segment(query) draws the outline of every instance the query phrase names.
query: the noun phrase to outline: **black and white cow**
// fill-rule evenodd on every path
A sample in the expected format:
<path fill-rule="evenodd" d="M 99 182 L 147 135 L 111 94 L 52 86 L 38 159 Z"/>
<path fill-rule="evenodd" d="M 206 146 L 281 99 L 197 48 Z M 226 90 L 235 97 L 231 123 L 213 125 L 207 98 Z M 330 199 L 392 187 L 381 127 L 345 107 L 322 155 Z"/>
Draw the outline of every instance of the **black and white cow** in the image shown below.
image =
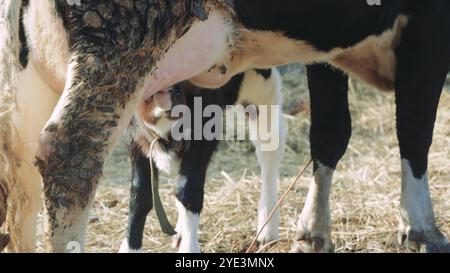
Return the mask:
<path fill-rule="evenodd" d="M 246 106 L 241 108 L 247 115 L 252 138 L 261 169 L 261 194 L 258 212 L 258 232 L 262 228 L 277 201 L 277 180 L 279 167 L 284 151 L 286 136 L 286 125 L 280 107 L 273 114 L 269 110 L 263 119 L 258 118 L 258 107 L 281 106 L 281 77 L 275 68 L 271 70 L 250 70 L 234 77 L 224 86 L 216 90 L 205 90 L 185 81 L 174 86 L 169 93 L 158 93 L 141 104 L 129 128 L 130 139 L 129 150 L 132 166 L 132 180 L 127 238 L 122 244 L 120 252 L 137 252 L 141 251 L 144 226 L 147 215 L 153 207 L 152 194 L 152 176 L 149 159 L 154 161 L 156 178 L 159 171 L 168 172 L 175 166 L 178 170 L 176 193 L 178 216 L 176 229 L 175 244 L 181 252 L 200 252 L 197 235 L 199 222 L 199 216 L 203 206 L 205 178 L 209 163 L 219 141 L 218 139 L 207 140 L 203 137 L 195 141 L 194 124 L 197 116 L 210 106 L 218 106 L 225 110 L 228 106 L 235 105 Z M 192 128 L 187 126 L 182 131 L 189 131 L 189 137 L 181 140 L 174 140 L 171 131 L 177 120 L 172 117 L 172 109 L 179 104 L 188 106 L 189 112 L 182 113 L 190 116 Z M 262 243 L 279 239 L 279 212 L 272 219 L 259 238 Z M 259 128 L 267 128 L 270 139 L 260 137 Z M 160 138 L 152 152 L 150 147 L 155 137 Z M 201 129 L 213 118 L 209 117 L 202 120 Z M 195 104 L 201 98 L 202 105 Z M 272 142 L 271 146 L 263 146 Z"/>
<path fill-rule="evenodd" d="M 38 155 L 37 165 L 43 180 L 47 221 L 46 240 L 50 251 L 65 251 L 69 243 L 79 243 L 83 251 L 88 213 L 105 160 L 120 134 L 128 124 L 138 104 L 155 93 L 186 79 L 201 87 L 213 88 L 222 86 L 235 75 L 251 68 L 264 69 L 284 64 L 299 62 L 309 65 L 319 63 L 332 65 L 336 71 L 325 65 L 311 66 L 309 72 L 313 108 L 312 153 L 315 164 L 315 180 L 299 222 L 300 237 L 296 249 L 325 251 L 331 248 L 328 200 L 332 173 L 346 146 L 350 132 L 350 119 L 347 108 L 346 75 L 351 75 L 383 90 L 396 90 L 398 135 L 402 161 L 401 238 L 433 251 L 448 250 L 448 242 L 436 226 L 428 185 L 427 169 L 428 151 L 431 144 L 437 106 L 450 61 L 450 2 L 446 0 L 397 0 L 376 2 L 359 0 L 223 0 L 83 1 L 43 0 L 29 1 L 24 13 L 26 39 L 29 50 L 29 64 L 18 77 L 7 77 L 16 74 L 18 65 L 7 66 L 18 52 L 19 12 L 22 1 L 5 0 L 7 15 L 2 21 L 4 32 L 0 42 L 0 66 L 12 68 L 1 76 L 6 86 L 20 86 L 17 92 L 7 91 L 18 96 L 19 111 L 15 119 L 20 140 L 16 145 L 19 161 L 9 165 L 0 182 L 15 180 L 23 190 L 17 192 L 25 203 L 9 211 L 20 216 L 9 222 L 13 249 L 34 249 L 34 225 L 40 202 L 38 172 L 33 168 L 34 156 Z M 11 154 L 11 148 L 4 145 L 13 139 L 8 126 L 2 126 L 2 158 Z M 18 173 L 12 180 L 10 173 Z"/>

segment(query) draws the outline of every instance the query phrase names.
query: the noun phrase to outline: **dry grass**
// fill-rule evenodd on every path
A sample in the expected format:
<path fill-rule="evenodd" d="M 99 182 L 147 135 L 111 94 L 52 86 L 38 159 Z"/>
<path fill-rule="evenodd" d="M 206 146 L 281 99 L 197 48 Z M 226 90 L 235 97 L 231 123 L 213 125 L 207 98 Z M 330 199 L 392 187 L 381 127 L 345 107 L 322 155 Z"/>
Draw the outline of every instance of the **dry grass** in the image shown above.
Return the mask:
<path fill-rule="evenodd" d="M 346 155 L 341 162 L 335 176 L 332 194 L 333 237 L 337 252 L 395 252 L 406 251 L 398 247 L 396 230 L 400 191 L 400 177 L 399 154 L 395 130 L 395 111 L 393 95 L 380 93 L 353 81 L 355 89 L 350 92 L 350 101 L 353 118 L 353 137 Z M 212 163 L 206 189 L 205 208 L 201 218 L 200 235 L 201 244 L 203 252 L 243 252 L 255 236 L 257 206 L 259 191 L 258 167 L 251 145 L 245 142 L 225 142 Z M 88 243 L 88 252 L 116 252 L 125 234 L 128 208 L 129 162 L 122 147 L 120 146 L 108 163 L 104 180 L 98 194 L 93 213 L 98 216 L 98 221 L 89 224 Z M 450 237 L 450 135 L 450 94 L 448 84 L 442 96 L 433 145 L 430 155 L 430 181 L 432 195 L 439 226 Z M 296 73 L 285 74 L 286 111 L 294 110 L 300 103 L 304 111 L 293 117 L 288 118 L 290 134 L 285 158 L 282 165 L 280 181 L 281 190 L 285 190 L 293 177 L 308 160 L 309 148 L 308 139 L 309 117 L 307 102 L 305 79 Z M 282 208 L 281 239 L 276 245 L 263 250 L 269 252 L 287 252 L 296 233 L 295 223 L 304 203 L 311 174 L 310 169 L 295 189 L 288 197 Z M 150 252 L 172 252 L 171 239 L 161 233 L 153 211 L 147 221 L 144 242 L 144 250 Z M 161 191 L 170 220 L 175 223 L 176 212 L 173 203 L 173 176 L 166 176 Z"/>

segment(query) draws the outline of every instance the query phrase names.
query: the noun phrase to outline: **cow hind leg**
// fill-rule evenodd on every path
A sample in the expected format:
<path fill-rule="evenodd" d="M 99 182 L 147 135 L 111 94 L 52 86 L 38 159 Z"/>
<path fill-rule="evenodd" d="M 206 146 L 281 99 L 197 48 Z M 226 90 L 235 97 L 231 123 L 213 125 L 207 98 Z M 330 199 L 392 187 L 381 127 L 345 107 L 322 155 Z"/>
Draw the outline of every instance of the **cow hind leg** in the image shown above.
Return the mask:
<path fill-rule="evenodd" d="M 129 214 L 127 236 L 123 242 L 119 251 L 121 253 L 136 253 L 141 252 L 145 223 L 147 215 L 153 207 L 151 182 L 152 176 L 150 165 L 150 161 L 142 152 L 140 148 L 133 140 L 129 146 L 129 151 L 132 167 L 132 183 L 130 193 Z"/>
<path fill-rule="evenodd" d="M 25 70 L 21 73 L 19 87 L 16 99 L 17 101 L 17 110 L 14 116 L 14 123 L 17 130 L 16 146 L 20 162 L 17 172 L 17 178 L 16 183 L 11 189 L 10 203 L 11 205 L 8 213 L 7 224 L 8 233 L 12 236 L 8 249 L 9 252 L 34 252 L 36 245 L 36 230 L 38 214 L 42 206 L 41 192 L 42 190 L 40 175 L 34 165 L 38 145 L 39 135 L 46 122 L 50 116 L 58 100 L 60 94 L 51 89 L 41 77 L 35 67 L 34 62 L 30 62 Z"/>
<path fill-rule="evenodd" d="M 45 128 L 41 134 L 38 158 L 36 163 L 43 178 L 46 210 L 47 214 L 46 239 L 48 249 L 55 252 L 78 251 L 84 251 L 86 226 L 89 214 L 89 210 L 94 197 L 98 181 L 101 176 L 104 162 L 121 133 L 128 124 L 139 100 L 143 93 L 138 83 L 142 82 L 138 72 L 133 73 L 132 68 L 119 65 L 106 69 L 106 64 L 96 57 L 80 54 L 71 62 L 66 88 Z"/>
<path fill-rule="evenodd" d="M 448 241 L 436 225 L 428 181 L 427 165 L 428 161 L 428 154 L 432 141 L 434 126 L 438 104 L 448 70 L 450 59 L 449 53 L 450 43 L 450 29 L 449 24 L 440 23 L 439 17 L 432 13 L 422 21 L 414 21 L 404 32 L 402 42 L 397 52 L 398 62 L 396 92 L 397 114 L 397 130 L 401 154 L 402 182 L 399 234 L 400 243 L 418 250 L 429 252 L 450 252 L 450 246 Z M 423 43 L 424 38 L 430 42 Z M 443 33 L 449 34 L 446 38 Z"/>
<path fill-rule="evenodd" d="M 311 152 L 314 163 L 314 176 L 311 182 L 305 205 L 298 221 L 299 235 L 292 248 L 292 252 L 332 252 L 334 248 L 331 238 L 331 220 L 329 198 L 333 175 L 336 165 L 345 152 L 351 135 L 351 119 L 348 107 L 348 78 L 340 72 L 324 65 L 313 65 L 308 67 L 308 77 L 312 111 L 311 116 L 312 121 L 310 134 Z"/>

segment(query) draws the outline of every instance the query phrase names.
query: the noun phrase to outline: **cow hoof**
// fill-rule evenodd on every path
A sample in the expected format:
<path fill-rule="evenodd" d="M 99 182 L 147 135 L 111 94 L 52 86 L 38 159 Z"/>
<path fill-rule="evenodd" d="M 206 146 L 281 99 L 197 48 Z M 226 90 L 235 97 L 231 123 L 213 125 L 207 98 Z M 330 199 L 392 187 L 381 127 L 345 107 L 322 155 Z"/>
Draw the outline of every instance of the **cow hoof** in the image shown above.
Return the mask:
<path fill-rule="evenodd" d="M 399 244 L 404 247 L 411 249 L 418 252 L 427 253 L 450 253 L 450 245 L 446 237 L 442 233 L 441 231 L 436 228 L 429 231 L 417 231 L 409 229 L 410 230 L 400 230 L 398 236 Z"/>
<path fill-rule="evenodd" d="M 297 240 L 294 242 L 290 251 L 292 253 L 334 253 L 334 246 L 332 242 L 330 237 L 325 238 L 321 236 L 312 236 L 308 233 L 304 233 L 299 235 Z"/>

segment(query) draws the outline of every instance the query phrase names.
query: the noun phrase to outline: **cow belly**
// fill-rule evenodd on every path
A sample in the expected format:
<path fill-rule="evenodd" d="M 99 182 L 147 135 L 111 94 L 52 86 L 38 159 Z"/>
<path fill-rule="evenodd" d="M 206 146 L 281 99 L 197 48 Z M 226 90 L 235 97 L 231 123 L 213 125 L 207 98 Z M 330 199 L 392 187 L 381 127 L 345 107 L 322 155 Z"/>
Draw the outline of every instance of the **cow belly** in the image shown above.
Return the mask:
<path fill-rule="evenodd" d="M 202 73 L 191 79 L 192 84 L 208 88 L 218 88 L 230 80 L 232 76 L 252 68 L 264 69 L 294 63 L 310 64 L 320 62 L 327 62 L 339 68 L 350 75 L 360 79 L 369 84 L 381 90 L 389 91 L 394 89 L 396 65 L 396 59 L 395 50 L 400 43 L 402 31 L 407 24 L 408 20 L 406 16 L 400 15 L 397 19 L 392 29 L 388 29 L 380 35 L 373 35 L 348 48 L 335 47 L 328 51 L 319 50 L 313 46 L 314 41 L 305 41 L 288 38 L 281 32 L 259 31 L 241 30 L 239 34 L 236 48 L 206 72 Z"/>
<path fill-rule="evenodd" d="M 233 51 L 228 54 L 217 64 L 207 71 L 191 79 L 191 82 L 199 86 L 207 88 L 217 88 L 223 85 L 230 80 L 233 76 L 237 74 L 253 68 L 262 69 L 267 69 L 292 63 L 301 63 L 308 64 L 319 61 L 324 61 L 338 55 L 344 49 L 337 48 L 327 52 L 319 50 L 305 41 L 291 39 L 286 37 L 281 32 L 241 30 L 238 36 L 239 40 L 234 42 L 236 45 Z"/>

